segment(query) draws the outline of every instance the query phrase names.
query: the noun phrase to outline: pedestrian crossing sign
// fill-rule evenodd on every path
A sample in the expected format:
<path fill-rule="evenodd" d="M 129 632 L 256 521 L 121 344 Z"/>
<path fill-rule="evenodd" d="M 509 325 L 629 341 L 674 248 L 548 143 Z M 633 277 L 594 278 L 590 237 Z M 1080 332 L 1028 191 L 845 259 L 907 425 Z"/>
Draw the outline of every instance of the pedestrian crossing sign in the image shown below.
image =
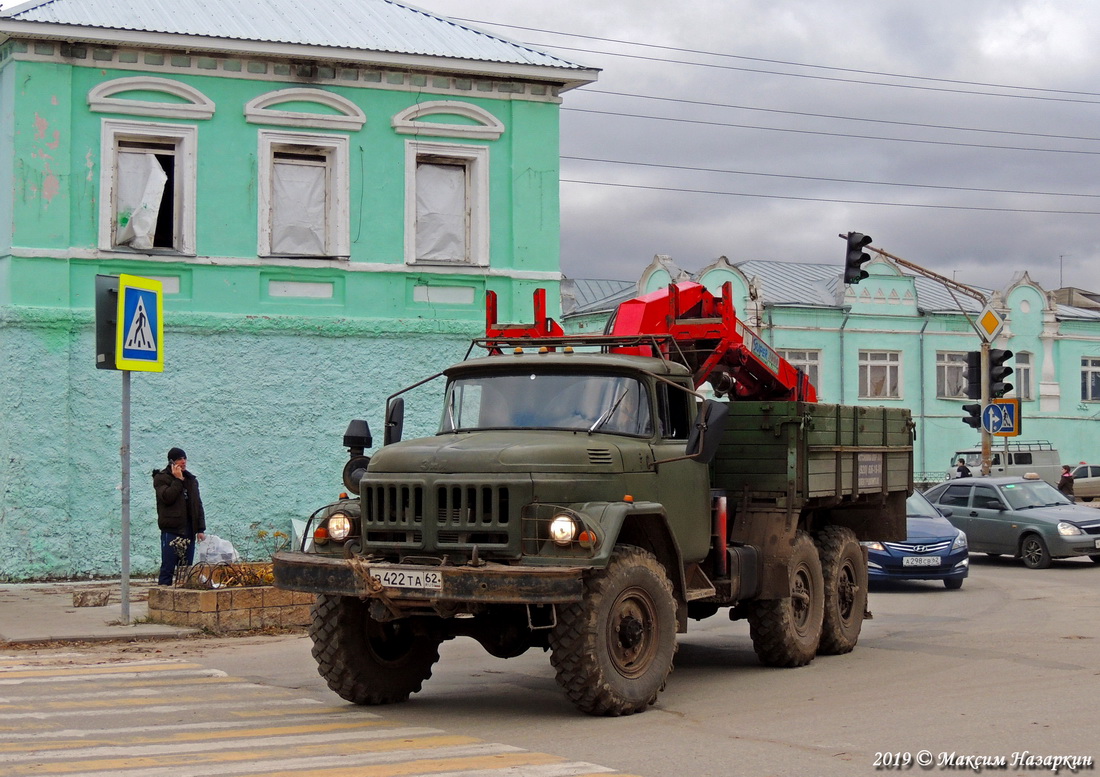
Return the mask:
<path fill-rule="evenodd" d="M 163 339 L 163 304 L 162 283 L 156 280 L 123 274 L 119 274 L 119 286 L 115 353 L 117 370 L 162 372 L 164 362 Z"/>

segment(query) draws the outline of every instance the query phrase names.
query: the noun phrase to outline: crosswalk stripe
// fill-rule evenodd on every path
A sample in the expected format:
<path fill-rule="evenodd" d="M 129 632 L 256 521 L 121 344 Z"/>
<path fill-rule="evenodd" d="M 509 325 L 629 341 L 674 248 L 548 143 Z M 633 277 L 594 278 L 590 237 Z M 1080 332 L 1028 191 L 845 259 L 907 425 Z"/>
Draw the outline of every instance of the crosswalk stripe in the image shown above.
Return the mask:
<path fill-rule="evenodd" d="M 521 753 L 528 757 L 540 755 L 526 753 L 514 747 L 490 743 L 432 747 L 432 759 L 423 759 L 422 748 L 395 749 L 373 752 L 294 756 L 278 756 L 266 750 L 257 760 L 257 753 L 221 753 L 206 759 L 199 759 L 191 756 L 186 759 L 161 759 L 147 758 L 39 764 L 15 773 L 0 768 L 0 777 L 13 777 L 17 775 L 65 775 L 69 777 L 124 777 L 126 770 L 140 770 L 133 773 L 142 777 L 177 777 L 183 767 L 189 777 L 209 777 L 252 772 L 267 775 L 276 770 L 315 769 L 333 766 L 365 766 L 387 764 L 414 764 L 410 759 L 419 757 L 429 764 L 455 759 L 490 756 L 506 753 Z M 398 774 L 421 774 L 414 770 Z M 445 768 L 455 768 L 454 762 Z"/>
<path fill-rule="evenodd" d="M 0 763 L 9 760 L 4 754 L 42 754 L 49 751 L 63 751 L 70 757 L 81 748 L 90 751 L 97 748 L 122 747 L 134 748 L 140 745 L 178 745 L 186 746 L 190 743 L 203 742 L 208 747 L 223 746 L 226 741 L 241 738 L 243 744 L 252 744 L 263 739 L 286 738 L 303 735 L 319 739 L 328 736 L 353 736 L 361 738 L 380 735 L 374 732 L 384 722 L 369 720 L 352 720 L 346 722 L 226 729 L 186 732 L 170 731 L 161 736 L 140 736 L 111 738 L 103 737 L 103 732 L 91 731 L 86 733 L 101 737 L 80 739 L 60 737 L 54 734 L 36 734 L 31 741 L 0 743 Z"/>
<path fill-rule="evenodd" d="M 590 763 L 565 761 L 559 757 L 541 753 L 523 753 L 495 756 L 487 765 L 484 759 L 466 758 L 461 765 L 467 767 L 457 771 L 453 769 L 460 764 L 452 760 L 438 761 L 421 761 L 373 767 L 343 768 L 311 770 L 310 777 L 519 777 L 595 777 L 615 771 L 609 768 L 597 766 Z M 296 777 L 294 772 L 273 772 L 263 777 Z M 629 777 L 633 776 L 616 773 L 616 777 Z"/>
<path fill-rule="evenodd" d="M 5 682 L 9 680 L 45 677 L 52 681 L 57 681 L 68 675 L 78 675 L 82 678 L 90 681 L 96 679 L 98 675 L 111 675 L 127 670 L 135 670 L 135 673 L 155 673 L 183 669 L 201 669 L 205 671 L 218 671 L 216 670 L 207 670 L 197 664 L 186 662 L 170 662 L 160 663 L 152 661 L 136 661 L 105 664 L 78 664 L 45 668 L 9 669 L 0 669 L 0 680 Z"/>
<path fill-rule="evenodd" d="M 247 739 L 239 738 L 186 742 L 167 742 L 90 746 L 59 751 L 53 755 L 64 755 L 66 760 L 123 757 L 127 758 L 169 756 L 187 753 L 203 753 L 234 748 L 290 748 L 297 745 L 319 745 L 353 739 L 355 744 L 373 740 L 409 740 L 440 735 L 445 733 L 437 729 L 424 727 L 408 727 L 369 731 L 358 729 L 325 733 L 319 732 L 297 735 L 261 736 Z M 11 754 L 0 754 L 0 763 L 12 763 L 30 760 L 42 761 L 44 754 L 42 748 L 28 752 Z M 470 744 L 477 740 L 466 738 Z"/>
<path fill-rule="evenodd" d="M 11 720 L 32 719 L 43 720 L 61 717 L 101 716 L 105 713 L 102 709 L 82 709 L 45 712 L 0 713 L 0 720 Z M 208 701 L 201 700 L 194 703 L 186 704 L 173 704 L 142 708 L 138 711 L 144 714 L 174 713 L 192 709 L 197 709 L 209 711 L 210 705 Z M 264 706 L 288 706 L 292 704 L 323 704 L 309 699 L 288 699 L 282 700 L 264 700 Z M 224 701 L 217 705 L 219 709 L 228 709 L 246 707 L 251 707 L 257 702 L 253 701 Z"/>
<path fill-rule="evenodd" d="M 55 676 L 36 673 L 32 675 L 13 677 L 4 677 L 0 674 L 0 686 L 14 686 L 40 684 L 95 682 L 105 680 L 132 679 L 148 676 L 148 669 L 139 671 L 125 672 L 120 671 L 95 673 L 87 676 L 71 674 Z M 190 676 L 203 677 L 227 677 L 226 673 L 210 669 L 180 669 L 176 667 L 170 667 L 158 673 L 159 677 L 186 677 Z"/>
<path fill-rule="evenodd" d="M 261 719 L 269 718 L 282 722 L 293 723 L 298 720 L 313 722 L 329 718 L 335 721 L 354 715 L 355 725 L 377 725 L 382 721 L 380 716 L 354 707 L 318 708 L 303 712 L 285 713 L 281 711 L 265 712 L 256 716 L 249 716 L 249 720 L 231 721 L 218 720 L 187 723 L 176 723 L 172 725 L 170 737 L 208 737 L 240 730 L 232 727 L 252 724 Z M 45 737 L 79 739 L 79 744 L 85 744 L 89 736 L 109 736 L 158 732 L 164 731 L 164 725 L 146 725 L 96 729 L 35 730 L 27 731 L 25 725 L 19 732 L 4 734 L 6 740 L 32 740 L 39 742 Z M 301 717 L 287 717 L 292 714 Z"/>

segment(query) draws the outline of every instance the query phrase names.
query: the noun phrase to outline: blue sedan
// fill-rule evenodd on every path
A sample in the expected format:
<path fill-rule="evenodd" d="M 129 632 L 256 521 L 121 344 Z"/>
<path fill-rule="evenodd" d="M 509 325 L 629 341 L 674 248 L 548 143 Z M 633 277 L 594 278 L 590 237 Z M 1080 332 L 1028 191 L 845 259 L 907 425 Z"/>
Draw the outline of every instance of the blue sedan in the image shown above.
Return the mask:
<path fill-rule="evenodd" d="M 868 550 L 868 568 L 869 580 L 942 580 L 947 589 L 956 590 L 961 588 L 969 570 L 969 556 L 966 534 L 954 527 L 921 493 L 915 493 L 907 499 L 907 539 L 903 542 L 862 542 Z"/>

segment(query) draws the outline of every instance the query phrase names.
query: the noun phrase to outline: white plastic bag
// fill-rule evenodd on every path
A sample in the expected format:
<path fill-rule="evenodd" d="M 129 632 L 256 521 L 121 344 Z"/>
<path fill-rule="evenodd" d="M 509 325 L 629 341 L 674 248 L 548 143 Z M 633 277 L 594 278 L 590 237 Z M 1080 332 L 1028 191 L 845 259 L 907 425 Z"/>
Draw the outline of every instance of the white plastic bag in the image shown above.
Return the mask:
<path fill-rule="evenodd" d="M 207 533 L 204 540 L 199 542 L 196 547 L 195 564 L 217 564 L 236 563 L 239 559 L 239 555 L 231 542 L 216 535 Z"/>

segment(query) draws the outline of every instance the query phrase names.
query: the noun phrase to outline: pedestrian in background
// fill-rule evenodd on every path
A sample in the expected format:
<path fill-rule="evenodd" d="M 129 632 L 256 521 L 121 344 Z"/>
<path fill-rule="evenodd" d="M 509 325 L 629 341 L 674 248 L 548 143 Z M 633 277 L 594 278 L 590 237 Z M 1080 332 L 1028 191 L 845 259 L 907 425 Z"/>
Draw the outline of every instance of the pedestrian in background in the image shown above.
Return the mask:
<path fill-rule="evenodd" d="M 153 483 L 156 495 L 158 526 L 161 532 L 161 564 L 158 582 L 162 585 L 172 585 L 176 566 L 182 562 L 189 566 L 193 563 L 196 541 L 205 539 L 205 516 L 196 477 L 186 469 L 187 461 L 185 451 L 174 446 L 167 454 L 168 466 L 162 470 L 153 470 Z M 186 543 L 182 553 L 176 549 L 182 543 Z"/>
<path fill-rule="evenodd" d="M 1058 490 L 1072 502 L 1075 502 L 1074 487 L 1074 477 L 1072 473 L 1070 465 L 1062 465 L 1062 470 L 1060 478 L 1057 485 Z"/>
<path fill-rule="evenodd" d="M 956 473 L 956 478 L 964 478 L 971 477 L 971 471 L 967 466 L 964 458 L 959 458 L 957 462 Z"/>

